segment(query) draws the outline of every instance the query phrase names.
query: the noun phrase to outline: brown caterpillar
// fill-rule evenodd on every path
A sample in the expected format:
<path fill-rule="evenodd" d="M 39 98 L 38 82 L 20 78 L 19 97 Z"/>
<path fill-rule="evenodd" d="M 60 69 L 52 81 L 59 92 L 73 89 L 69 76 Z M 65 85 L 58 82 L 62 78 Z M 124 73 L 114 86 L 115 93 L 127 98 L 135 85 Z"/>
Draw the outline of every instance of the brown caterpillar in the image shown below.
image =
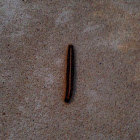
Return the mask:
<path fill-rule="evenodd" d="M 74 46 L 73 45 L 69 45 L 68 47 L 67 60 L 66 76 L 66 90 L 65 97 L 64 101 L 67 103 L 69 103 L 71 99 L 73 90 L 74 76 Z"/>

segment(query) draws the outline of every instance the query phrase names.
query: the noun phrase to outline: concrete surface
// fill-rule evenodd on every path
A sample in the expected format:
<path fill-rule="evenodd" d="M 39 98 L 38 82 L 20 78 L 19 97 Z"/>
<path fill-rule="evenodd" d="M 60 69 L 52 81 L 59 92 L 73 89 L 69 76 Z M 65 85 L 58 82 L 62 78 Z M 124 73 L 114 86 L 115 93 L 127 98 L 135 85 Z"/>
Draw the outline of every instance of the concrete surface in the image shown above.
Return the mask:
<path fill-rule="evenodd" d="M 1 42 L 0 51 L 0 139 L 3 140 L 91 140 L 140 140 L 140 106 L 139 102 L 140 96 L 140 0 L 49 0 L 1 0 L 0 3 L 0 44 Z M 65 104 L 63 100 L 64 92 L 65 66 L 66 51 L 69 43 L 75 45 L 76 59 L 76 82 L 75 95 L 71 104 Z"/>

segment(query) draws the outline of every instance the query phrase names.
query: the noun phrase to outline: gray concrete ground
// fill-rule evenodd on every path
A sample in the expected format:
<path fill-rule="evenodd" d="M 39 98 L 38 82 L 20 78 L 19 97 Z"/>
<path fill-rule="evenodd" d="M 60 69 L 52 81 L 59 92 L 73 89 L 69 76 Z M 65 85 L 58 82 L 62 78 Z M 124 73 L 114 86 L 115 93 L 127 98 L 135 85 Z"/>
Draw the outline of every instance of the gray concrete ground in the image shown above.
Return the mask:
<path fill-rule="evenodd" d="M 0 139 L 3 140 L 90 140 L 140 140 L 140 106 L 139 102 L 140 96 L 140 0 L 1 0 L 0 3 L 0 68 Z M 66 53 L 67 47 L 71 43 L 75 46 L 76 60 L 76 77 L 74 94 L 75 94 L 71 104 L 65 104 L 63 100 L 64 94 L 64 89 Z"/>

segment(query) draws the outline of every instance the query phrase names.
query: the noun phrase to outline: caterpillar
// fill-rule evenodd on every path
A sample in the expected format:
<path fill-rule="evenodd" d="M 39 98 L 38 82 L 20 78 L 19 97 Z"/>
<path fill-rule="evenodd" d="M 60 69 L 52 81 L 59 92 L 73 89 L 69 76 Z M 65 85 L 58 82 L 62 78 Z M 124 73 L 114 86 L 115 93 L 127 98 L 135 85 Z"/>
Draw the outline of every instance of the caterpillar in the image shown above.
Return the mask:
<path fill-rule="evenodd" d="M 68 45 L 67 61 L 66 74 L 66 90 L 65 97 L 64 101 L 67 103 L 69 103 L 71 99 L 73 90 L 74 78 L 74 46 L 70 44 L 71 45 Z"/>

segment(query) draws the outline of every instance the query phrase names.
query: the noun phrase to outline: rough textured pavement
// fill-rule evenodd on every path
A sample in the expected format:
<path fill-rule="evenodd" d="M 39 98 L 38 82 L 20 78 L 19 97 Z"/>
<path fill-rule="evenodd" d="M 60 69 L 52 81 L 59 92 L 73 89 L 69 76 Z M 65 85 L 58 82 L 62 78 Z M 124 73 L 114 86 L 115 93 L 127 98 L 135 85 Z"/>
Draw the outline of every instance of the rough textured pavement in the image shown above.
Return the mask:
<path fill-rule="evenodd" d="M 140 0 L 49 0 L 0 0 L 0 91 L 0 139 L 4 140 L 92 140 L 140 140 L 140 47 Z M 76 69 L 75 94 L 71 104 L 65 104 L 63 99 L 64 95 L 65 67 L 67 45 L 71 43 L 75 46 L 76 58 Z"/>

